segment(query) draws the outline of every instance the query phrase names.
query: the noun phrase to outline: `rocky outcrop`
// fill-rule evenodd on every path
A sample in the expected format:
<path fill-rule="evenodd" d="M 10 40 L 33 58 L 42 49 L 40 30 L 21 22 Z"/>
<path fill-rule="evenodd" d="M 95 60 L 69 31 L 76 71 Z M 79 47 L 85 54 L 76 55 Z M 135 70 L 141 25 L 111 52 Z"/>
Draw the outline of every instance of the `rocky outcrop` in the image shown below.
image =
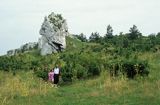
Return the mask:
<path fill-rule="evenodd" d="M 27 43 L 21 46 L 20 48 L 7 51 L 7 55 L 10 56 L 17 55 L 15 54 L 27 52 L 31 50 L 39 48 L 38 47 L 38 43 L 36 42 L 29 42 L 31 43 Z"/>
<path fill-rule="evenodd" d="M 40 32 L 41 38 L 39 40 L 38 44 L 39 48 L 41 51 L 41 55 L 45 55 L 55 53 L 61 51 L 66 48 L 66 41 L 65 36 L 68 36 L 69 35 L 68 30 L 67 24 L 65 19 L 63 19 L 63 17 L 59 14 L 57 14 L 51 13 L 49 16 L 44 18 L 44 21 L 42 25 L 39 34 Z"/>
<path fill-rule="evenodd" d="M 40 49 L 40 53 L 41 55 L 45 55 L 54 53 L 62 51 L 66 48 L 66 38 L 64 37 L 69 36 L 67 24 L 65 19 L 59 14 L 55 14 L 52 12 L 49 16 L 44 18 L 44 21 L 39 32 L 41 36 L 41 39 L 40 37 L 37 44 L 37 42 L 29 43 L 26 44 L 21 46 L 20 48 L 12 50 L 7 51 L 7 55 L 10 56 L 20 53 L 28 52 L 29 51 L 33 49 L 38 49 L 38 48 Z"/>
<path fill-rule="evenodd" d="M 7 55 L 10 56 L 12 56 L 16 54 L 16 49 L 12 50 L 7 51 Z"/>

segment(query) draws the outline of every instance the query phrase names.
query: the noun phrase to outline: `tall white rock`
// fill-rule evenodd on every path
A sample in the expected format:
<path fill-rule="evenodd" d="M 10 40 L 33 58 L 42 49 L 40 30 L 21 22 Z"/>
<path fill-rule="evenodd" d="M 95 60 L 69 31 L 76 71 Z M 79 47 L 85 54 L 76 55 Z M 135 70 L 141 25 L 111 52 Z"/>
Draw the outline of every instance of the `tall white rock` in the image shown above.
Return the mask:
<path fill-rule="evenodd" d="M 63 17 L 59 14 L 55 14 L 52 12 L 47 18 L 46 16 L 42 25 L 39 33 L 41 34 L 39 35 L 42 35 L 40 39 L 39 40 L 38 44 L 41 51 L 41 55 L 45 55 L 58 52 L 61 51 L 66 48 L 66 40 L 65 36 L 68 36 L 69 35 L 68 30 L 67 24 L 65 19 L 63 19 Z"/>

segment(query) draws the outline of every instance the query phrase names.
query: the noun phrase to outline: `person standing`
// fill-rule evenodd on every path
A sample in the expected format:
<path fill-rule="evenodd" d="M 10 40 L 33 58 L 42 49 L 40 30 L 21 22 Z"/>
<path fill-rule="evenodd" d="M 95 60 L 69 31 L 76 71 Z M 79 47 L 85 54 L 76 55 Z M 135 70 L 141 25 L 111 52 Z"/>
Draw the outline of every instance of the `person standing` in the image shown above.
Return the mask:
<path fill-rule="evenodd" d="M 48 78 L 49 82 L 51 82 L 53 85 L 54 79 L 54 72 L 55 71 L 51 70 L 50 71 L 48 74 Z"/>
<path fill-rule="evenodd" d="M 56 67 L 54 69 L 54 85 L 56 88 L 59 81 L 60 69 L 56 64 Z"/>

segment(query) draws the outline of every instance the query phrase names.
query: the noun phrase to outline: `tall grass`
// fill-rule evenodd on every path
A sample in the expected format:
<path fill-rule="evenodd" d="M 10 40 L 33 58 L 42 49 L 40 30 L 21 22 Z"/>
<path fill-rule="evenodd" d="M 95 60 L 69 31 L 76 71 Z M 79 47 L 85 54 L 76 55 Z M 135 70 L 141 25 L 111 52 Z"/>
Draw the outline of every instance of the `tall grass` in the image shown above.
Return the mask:
<path fill-rule="evenodd" d="M 9 72 L 2 72 L 1 70 L 0 75 L 0 103 L 1 105 L 6 104 L 8 104 L 12 102 L 9 100 L 12 100 L 18 97 L 29 97 L 31 98 L 32 96 L 41 95 L 45 96 L 52 88 L 50 83 L 44 82 L 43 80 L 39 79 L 33 75 L 33 72 L 29 71 L 31 72 L 27 72 L 21 71 L 22 72 L 17 72 L 15 76 L 14 77 L 13 73 Z"/>
<path fill-rule="evenodd" d="M 160 88 L 160 80 L 150 81 L 147 80 L 149 79 L 138 78 L 138 76 L 135 80 L 131 80 L 124 77 L 120 77 L 116 78 L 110 77 L 108 73 L 107 72 L 103 72 L 100 77 L 98 77 L 83 81 L 76 81 L 76 83 L 73 83 L 69 85 L 64 85 L 60 87 L 57 89 L 52 87 L 51 84 L 41 80 L 34 76 L 32 72 L 20 72 L 16 73 L 16 76 L 13 76 L 12 73 L 0 72 L 0 104 L 3 105 L 158 105 L 160 101 L 160 92 L 159 94 Z"/>

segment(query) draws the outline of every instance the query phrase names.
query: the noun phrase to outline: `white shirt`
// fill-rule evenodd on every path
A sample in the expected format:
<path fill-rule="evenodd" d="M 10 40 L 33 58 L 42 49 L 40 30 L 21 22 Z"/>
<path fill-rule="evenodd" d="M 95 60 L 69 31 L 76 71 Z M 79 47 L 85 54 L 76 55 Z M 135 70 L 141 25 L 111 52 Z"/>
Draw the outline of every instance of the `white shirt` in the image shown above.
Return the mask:
<path fill-rule="evenodd" d="M 54 70 L 54 74 L 59 74 L 60 71 L 59 68 L 55 68 Z"/>

